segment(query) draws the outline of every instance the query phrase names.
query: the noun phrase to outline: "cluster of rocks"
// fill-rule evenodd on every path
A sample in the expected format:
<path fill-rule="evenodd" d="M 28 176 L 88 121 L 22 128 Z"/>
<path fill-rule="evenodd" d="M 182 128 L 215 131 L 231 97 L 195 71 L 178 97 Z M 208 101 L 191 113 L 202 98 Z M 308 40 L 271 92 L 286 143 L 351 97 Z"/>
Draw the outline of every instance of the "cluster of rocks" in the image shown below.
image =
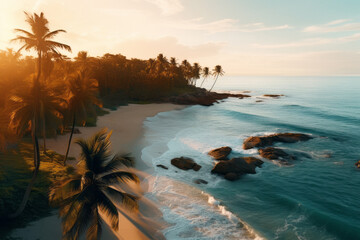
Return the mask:
<path fill-rule="evenodd" d="M 357 168 L 360 168 L 360 160 L 356 162 L 355 165 Z"/>
<path fill-rule="evenodd" d="M 247 157 L 236 157 L 229 159 L 229 156 L 233 150 L 230 147 L 226 146 L 211 150 L 208 154 L 217 162 L 214 166 L 211 171 L 212 174 L 217 174 L 222 176 L 226 179 L 232 181 L 239 179 L 243 174 L 256 174 L 256 167 L 260 167 L 264 162 L 258 158 L 246 156 Z M 295 133 L 280 133 L 264 136 L 254 136 L 246 139 L 243 144 L 243 149 L 249 149 L 259 147 L 258 152 L 261 157 L 271 160 L 278 160 L 285 164 L 289 161 L 296 159 L 296 156 L 290 154 L 279 148 L 272 147 L 268 147 L 277 142 L 288 143 L 294 143 L 300 141 L 306 141 L 312 139 L 310 135 Z M 171 164 L 176 167 L 183 170 L 189 170 L 200 171 L 201 166 L 194 161 L 193 159 L 185 157 L 178 158 L 171 159 Z M 206 180 L 197 179 L 193 181 L 198 184 L 207 184 Z M 165 165 L 156 165 L 160 168 L 168 169 Z M 360 160 L 356 165 L 360 168 Z"/>
<path fill-rule="evenodd" d="M 250 95 L 242 94 L 219 93 L 213 92 L 208 92 L 207 90 L 203 89 L 197 89 L 196 91 L 189 93 L 183 94 L 178 96 L 174 96 L 170 97 L 167 101 L 175 104 L 188 105 L 195 105 L 210 106 L 219 101 L 230 97 L 233 97 L 241 99 L 249 97 L 251 97 Z"/>
<path fill-rule="evenodd" d="M 263 147 L 270 146 L 277 142 L 288 143 L 293 143 L 301 141 L 306 141 L 312 139 L 313 137 L 309 135 L 298 133 L 277 133 L 279 134 L 275 134 L 264 136 L 253 136 L 246 139 L 243 144 L 243 149 L 247 150 L 256 147 Z"/>

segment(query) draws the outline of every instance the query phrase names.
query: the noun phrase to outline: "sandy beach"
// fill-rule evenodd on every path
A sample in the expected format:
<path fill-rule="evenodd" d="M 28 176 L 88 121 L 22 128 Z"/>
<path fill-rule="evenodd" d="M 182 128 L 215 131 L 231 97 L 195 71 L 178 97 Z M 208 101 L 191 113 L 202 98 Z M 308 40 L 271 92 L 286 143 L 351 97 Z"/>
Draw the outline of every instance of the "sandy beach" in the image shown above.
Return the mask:
<path fill-rule="evenodd" d="M 184 106 L 171 104 L 148 104 L 144 105 L 130 104 L 131 105 L 119 107 L 118 109 L 98 118 L 97 127 L 79 127 L 81 134 L 74 134 L 73 140 L 80 138 L 88 138 L 103 128 L 107 128 L 112 131 L 111 141 L 113 153 L 131 153 L 135 156 L 140 156 L 140 153 L 133 152 L 140 149 L 137 145 L 140 141 L 143 134 L 143 123 L 146 118 L 154 116 L 158 113 L 174 110 L 179 110 L 184 108 Z M 134 240 L 153 239 L 163 239 L 162 234 L 158 235 L 154 238 L 149 237 L 157 230 L 143 224 L 148 221 L 147 215 L 157 215 L 160 219 L 161 213 L 145 198 L 140 204 L 141 217 L 133 220 L 137 222 L 137 227 L 126 217 L 120 215 L 120 220 L 119 233 L 116 233 L 117 238 L 113 235 L 108 227 L 104 227 L 103 239 L 129 239 Z M 12 237 L 21 237 L 25 239 L 61 239 L 61 222 L 55 213 L 54 215 L 34 222 L 24 229 L 18 229 L 13 232 Z M 54 139 L 47 139 L 47 147 L 61 154 L 65 154 L 69 134 L 65 134 Z M 73 143 L 70 150 L 69 156 L 76 157 L 80 154 L 80 148 Z M 136 167 L 143 170 L 149 168 L 140 159 L 136 159 Z M 69 161 L 69 164 L 75 165 L 77 161 Z M 160 228 L 158 225 L 156 228 Z"/>

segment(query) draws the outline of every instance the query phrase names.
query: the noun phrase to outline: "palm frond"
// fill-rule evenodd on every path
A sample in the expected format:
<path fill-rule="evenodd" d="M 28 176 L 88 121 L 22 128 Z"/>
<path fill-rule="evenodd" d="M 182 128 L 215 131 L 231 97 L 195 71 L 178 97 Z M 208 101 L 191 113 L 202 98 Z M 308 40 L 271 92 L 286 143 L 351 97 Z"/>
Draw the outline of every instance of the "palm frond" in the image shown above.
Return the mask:
<path fill-rule="evenodd" d="M 86 234 L 86 239 L 89 240 L 99 240 L 102 232 L 102 222 L 101 218 L 97 209 L 93 212 L 93 214 L 92 219 L 89 227 Z"/>
<path fill-rule="evenodd" d="M 137 175 L 129 172 L 123 171 L 116 171 L 118 172 L 113 172 L 104 176 L 103 176 L 99 179 L 106 184 L 108 185 L 118 183 L 125 183 L 129 181 L 133 181 L 137 183 L 139 183 L 139 179 Z"/>
<path fill-rule="evenodd" d="M 45 39 L 50 39 L 54 37 L 59 33 L 62 32 L 66 33 L 66 31 L 62 29 L 58 29 L 60 30 L 56 30 L 48 33 L 42 38 Z"/>
<path fill-rule="evenodd" d="M 126 167 L 133 167 L 135 162 L 133 157 L 132 157 L 128 154 L 117 154 L 108 162 L 104 162 L 103 172 L 112 172 L 120 169 Z"/>
<path fill-rule="evenodd" d="M 53 41 L 49 40 L 44 41 L 48 44 L 47 45 L 58 48 L 66 50 L 70 52 L 72 52 L 71 47 L 68 45 Z"/>
<path fill-rule="evenodd" d="M 127 193 L 116 190 L 110 187 L 106 187 L 104 190 L 104 191 L 113 201 L 117 202 L 121 202 L 121 204 L 125 206 L 128 209 L 133 211 L 137 211 L 139 206 L 137 201 L 138 199 L 139 198 L 135 196 Z"/>
<path fill-rule="evenodd" d="M 25 34 L 27 37 L 28 38 L 34 39 L 35 37 L 35 35 L 25 30 L 21 29 L 14 29 L 15 32 L 17 32 Z"/>
<path fill-rule="evenodd" d="M 98 204 L 99 208 L 107 217 L 111 224 L 112 229 L 114 230 L 118 230 L 119 222 L 119 218 L 118 211 L 116 207 L 112 202 L 105 194 L 102 194 L 98 196 Z"/>

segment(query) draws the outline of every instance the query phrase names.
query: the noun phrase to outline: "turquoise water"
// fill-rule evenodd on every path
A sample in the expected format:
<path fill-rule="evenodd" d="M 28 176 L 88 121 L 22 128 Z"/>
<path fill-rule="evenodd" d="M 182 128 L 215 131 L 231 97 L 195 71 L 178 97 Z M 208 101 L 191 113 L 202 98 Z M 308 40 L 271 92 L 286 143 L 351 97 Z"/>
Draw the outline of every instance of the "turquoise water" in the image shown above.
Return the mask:
<path fill-rule="evenodd" d="M 360 157 L 359 147 L 360 143 L 360 78 L 354 77 L 287 77 L 225 77 L 219 80 L 216 90 L 240 91 L 247 90 L 252 97 L 247 99 L 230 98 L 211 107 L 193 106 L 180 111 L 161 113 L 145 122 L 145 138 L 147 145 L 143 150 L 143 159 L 156 165 L 160 163 L 169 166 L 169 170 L 155 168 L 159 180 L 154 183 L 155 197 L 159 201 L 166 220 L 174 225 L 163 231 L 168 239 L 340 239 L 360 239 L 360 171 L 353 165 Z M 276 132 L 300 132 L 314 135 L 314 140 L 292 144 L 277 144 L 280 148 L 310 154 L 311 158 L 301 157 L 291 166 L 281 166 L 275 162 L 266 160 L 261 169 L 257 169 L 258 174 L 245 176 L 235 182 L 228 182 L 220 177 L 209 174 L 214 162 L 206 153 L 214 147 L 229 146 L 233 148 L 232 156 L 257 156 L 256 150 L 243 150 L 241 146 L 244 139 L 249 136 L 268 134 Z M 203 167 L 199 172 L 177 170 L 169 164 L 171 157 L 190 156 Z M 209 185 L 197 185 L 192 182 L 196 177 L 209 181 Z M 262 94 L 285 94 L 279 99 L 263 98 Z M 260 98 L 264 102 L 257 103 Z"/>

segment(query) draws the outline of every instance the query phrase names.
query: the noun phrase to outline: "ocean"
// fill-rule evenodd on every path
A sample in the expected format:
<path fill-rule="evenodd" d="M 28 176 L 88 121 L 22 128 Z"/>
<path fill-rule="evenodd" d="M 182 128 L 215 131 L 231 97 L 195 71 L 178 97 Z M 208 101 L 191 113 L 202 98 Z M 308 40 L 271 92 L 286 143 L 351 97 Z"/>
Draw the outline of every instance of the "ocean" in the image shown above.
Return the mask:
<path fill-rule="evenodd" d="M 248 91 L 252 97 L 243 99 L 231 98 L 209 107 L 199 106 L 191 106 L 181 110 L 161 113 L 145 121 L 145 145 L 142 151 L 142 159 L 149 164 L 154 165 L 155 177 L 152 187 L 153 194 L 148 196 L 158 202 L 166 220 L 170 225 L 163 231 L 167 239 L 173 240 L 182 239 L 340 239 L 352 240 L 360 239 L 360 170 L 353 165 L 360 159 L 360 77 L 220 77 L 214 90 L 221 91 L 239 92 Z M 209 173 L 215 163 L 207 154 L 208 150 L 229 145 L 233 150 L 231 157 L 242 156 L 250 156 L 259 157 L 256 149 L 242 150 L 242 142 L 249 136 L 272 134 L 281 132 L 295 132 L 311 134 L 314 138 L 308 141 L 289 144 L 283 143 L 275 145 L 285 150 L 304 154 L 287 167 L 275 161 L 264 160 L 263 168 L 257 168 L 257 174 L 243 176 L 234 183 Z M 170 159 L 182 156 L 193 158 L 202 167 L 199 172 L 179 170 L 170 164 Z M 263 97 L 262 94 L 285 94 L 277 99 Z M 208 184 L 196 185 L 193 181 L 198 178 L 206 180 Z M 170 168 L 167 170 L 156 167 L 159 163 Z M 212 84 L 211 79 L 206 82 L 207 87 Z"/>

